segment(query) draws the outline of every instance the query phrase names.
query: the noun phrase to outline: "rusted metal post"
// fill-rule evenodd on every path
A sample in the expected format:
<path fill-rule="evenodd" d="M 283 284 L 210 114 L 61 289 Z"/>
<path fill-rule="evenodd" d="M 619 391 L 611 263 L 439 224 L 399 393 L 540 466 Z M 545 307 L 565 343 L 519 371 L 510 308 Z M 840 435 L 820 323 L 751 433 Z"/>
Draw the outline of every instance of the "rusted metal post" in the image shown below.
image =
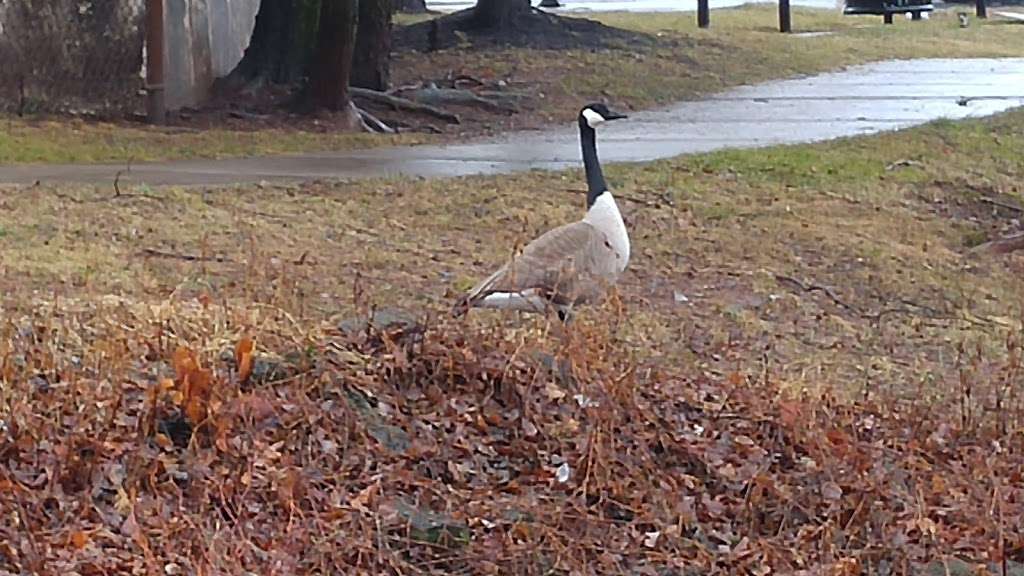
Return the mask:
<path fill-rule="evenodd" d="M 698 9 L 697 13 L 698 25 L 699 28 L 708 28 L 710 21 L 710 15 L 709 0 L 698 0 Z"/>
<path fill-rule="evenodd" d="M 976 14 L 977 18 L 982 19 L 987 19 L 987 9 L 986 5 L 985 0 L 976 0 Z"/>
<path fill-rule="evenodd" d="M 162 124 L 166 119 L 164 73 L 164 57 L 165 53 L 164 28 L 164 9 L 163 0 L 146 0 L 146 64 L 147 117 L 150 124 Z"/>
<path fill-rule="evenodd" d="M 790 0 L 779 0 L 779 19 L 780 31 L 783 33 L 790 33 L 792 28 L 791 23 L 791 19 Z"/>

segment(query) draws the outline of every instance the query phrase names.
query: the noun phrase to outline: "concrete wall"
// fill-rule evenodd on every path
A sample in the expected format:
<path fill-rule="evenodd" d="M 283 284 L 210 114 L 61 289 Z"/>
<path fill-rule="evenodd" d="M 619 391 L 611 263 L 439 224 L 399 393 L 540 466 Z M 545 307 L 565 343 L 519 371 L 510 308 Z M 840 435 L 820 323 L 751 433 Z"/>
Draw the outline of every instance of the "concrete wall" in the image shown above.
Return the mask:
<path fill-rule="evenodd" d="M 229 73 L 240 60 L 249 41 L 255 22 L 260 0 L 164 0 L 165 12 L 165 97 L 168 108 L 172 110 L 200 104 L 207 98 L 214 80 Z"/>

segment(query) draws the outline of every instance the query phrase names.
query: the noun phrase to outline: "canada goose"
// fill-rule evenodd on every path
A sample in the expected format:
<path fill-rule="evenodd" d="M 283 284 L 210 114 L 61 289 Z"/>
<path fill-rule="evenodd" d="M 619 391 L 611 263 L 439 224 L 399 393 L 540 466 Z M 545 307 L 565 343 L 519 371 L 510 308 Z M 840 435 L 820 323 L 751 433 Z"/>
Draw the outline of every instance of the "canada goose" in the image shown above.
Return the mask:
<path fill-rule="evenodd" d="M 630 254 L 630 244 L 626 227 L 617 205 L 605 182 L 596 149 L 596 127 L 604 122 L 627 117 L 610 111 L 604 104 L 592 103 L 582 108 L 578 117 L 579 133 L 588 188 L 586 214 L 582 219 L 550 230 L 529 243 L 507 263 L 468 292 L 454 307 L 453 314 L 458 317 L 473 307 L 505 309 L 533 312 L 544 312 L 552 306 L 561 320 L 566 321 L 573 306 L 592 302 L 602 297 L 627 266 Z"/>

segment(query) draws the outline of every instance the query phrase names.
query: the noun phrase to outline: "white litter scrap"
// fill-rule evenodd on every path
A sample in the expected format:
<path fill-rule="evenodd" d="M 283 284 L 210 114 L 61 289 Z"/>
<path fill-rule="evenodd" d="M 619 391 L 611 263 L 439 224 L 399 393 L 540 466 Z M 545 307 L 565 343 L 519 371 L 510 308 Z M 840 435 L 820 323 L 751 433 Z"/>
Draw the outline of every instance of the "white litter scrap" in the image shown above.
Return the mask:
<path fill-rule="evenodd" d="M 556 472 L 556 478 L 559 483 L 566 483 L 570 479 L 571 471 L 569 464 L 567 462 L 563 462 L 558 468 Z"/>
<path fill-rule="evenodd" d="M 660 531 L 644 532 L 643 545 L 648 548 L 654 548 L 656 545 L 661 533 Z"/>

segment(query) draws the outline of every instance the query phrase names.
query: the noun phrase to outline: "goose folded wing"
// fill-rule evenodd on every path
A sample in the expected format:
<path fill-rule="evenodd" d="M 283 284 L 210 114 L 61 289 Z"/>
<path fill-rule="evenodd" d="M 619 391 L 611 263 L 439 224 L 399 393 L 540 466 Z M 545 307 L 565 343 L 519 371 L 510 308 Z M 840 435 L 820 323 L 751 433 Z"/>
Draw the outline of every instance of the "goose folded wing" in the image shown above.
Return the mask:
<path fill-rule="evenodd" d="M 572 303 L 595 296 L 605 282 L 614 281 L 615 274 L 614 255 L 605 234 L 587 222 L 579 221 L 550 230 L 527 245 L 519 255 L 475 287 L 468 295 L 469 301 L 478 301 L 493 293 L 516 293 L 533 292 L 560 304 Z"/>

